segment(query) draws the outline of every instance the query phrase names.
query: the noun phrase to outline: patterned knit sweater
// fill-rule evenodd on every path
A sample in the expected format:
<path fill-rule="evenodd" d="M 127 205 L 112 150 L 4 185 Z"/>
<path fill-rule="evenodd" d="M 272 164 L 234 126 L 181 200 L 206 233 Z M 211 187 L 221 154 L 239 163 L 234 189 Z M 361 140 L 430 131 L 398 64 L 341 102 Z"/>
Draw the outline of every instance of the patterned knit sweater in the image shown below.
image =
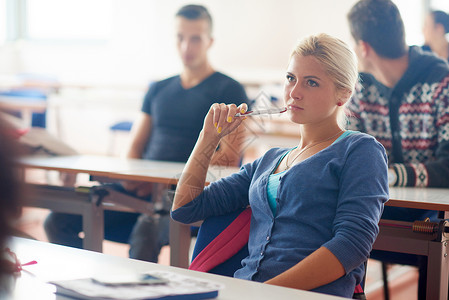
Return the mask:
<path fill-rule="evenodd" d="M 449 68 L 446 62 L 441 60 L 429 53 L 424 52 L 418 47 L 412 46 L 409 50 L 409 64 L 408 68 L 400 80 L 393 88 L 389 88 L 376 81 L 372 75 L 361 73 L 361 83 L 348 106 L 349 124 L 348 129 L 357 130 L 371 134 L 384 146 L 387 151 L 390 167 L 394 169 L 398 179 L 395 186 L 442 187 L 449 187 Z"/>

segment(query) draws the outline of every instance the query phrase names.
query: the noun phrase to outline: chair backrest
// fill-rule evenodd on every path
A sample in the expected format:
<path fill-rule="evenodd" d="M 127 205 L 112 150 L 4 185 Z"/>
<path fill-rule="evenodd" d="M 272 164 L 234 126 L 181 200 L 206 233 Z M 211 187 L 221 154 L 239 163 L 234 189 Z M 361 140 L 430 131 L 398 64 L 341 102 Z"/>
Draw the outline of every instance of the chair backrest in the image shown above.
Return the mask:
<path fill-rule="evenodd" d="M 132 127 L 133 123 L 134 122 L 128 121 L 123 121 L 116 123 L 110 126 L 109 129 L 112 131 L 130 131 Z"/>
<path fill-rule="evenodd" d="M 192 257 L 192 262 L 189 269 L 223 275 L 232 277 L 235 271 L 241 267 L 241 261 L 249 255 L 247 245 L 249 234 L 249 227 L 251 215 L 251 208 L 243 208 L 230 214 L 206 219 L 202 224 L 199 230 Z"/>
<path fill-rule="evenodd" d="M 30 89 L 17 89 L 4 91 L 0 91 L 0 96 L 11 97 L 11 98 L 18 97 L 22 99 L 26 99 L 30 101 L 39 100 L 47 100 L 47 95 L 43 92 L 38 89 Z M 32 113 L 32 117 L 31 124 L 32 127 L 37 127 L 46 128 L 46 112 L 40 112 L 36 113 Z M 9 113 L 17 117 L 21 117 L 21 111 L 9 111 Z"/>
<path fill-rule="evenodd" d="M 129 121 L 122 121 L 109 126 L 110 134 L 108 145 L 108 155 L 114 156 L 116 155 L 120 155 L 123 150 L 123 144 L 127 144 L 128 143 L 123 143 L 123 141 L 120 142 L 119 137 L 120 139 L 122 134 L 126 134 L 126 136 L 129 136 L 129 132 L 130 132 L 132 128 L 133 122 Z"/>
<path fill-rule="evenodd" d="M 251 216 L 251 209 L 248 207 L 226 215 L 208 218 L 202 224 L 199 230 L 192 257 L 192 262 L 189 269 L 199 271 L 232 277 L 235 271 L 242 267 L 241 262 L 249 254 L 247 244 L 249 236 L 249 232 Z M 366 296 L 363 289 L 364 279 L 361 284 L 356 285 L 352 299 L 359 299 L 366 300 Z M 365 277 L 366 275 L 366 261 L 365 263 Z"/>

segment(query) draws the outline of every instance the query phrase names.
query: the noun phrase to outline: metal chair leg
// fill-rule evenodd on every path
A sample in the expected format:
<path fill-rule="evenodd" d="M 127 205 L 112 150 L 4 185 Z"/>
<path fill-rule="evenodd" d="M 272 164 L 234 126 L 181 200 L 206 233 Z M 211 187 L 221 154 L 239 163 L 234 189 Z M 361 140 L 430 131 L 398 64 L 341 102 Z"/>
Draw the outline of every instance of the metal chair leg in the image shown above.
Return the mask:
<path fill-rule="evenodd" d="M 382 271 L 383 282 L 384 292 L 384 300 L 389 300 L 389 290 L 388 285 L 387 268 L 387 263 L 383 262 L 381 263 Z"/>

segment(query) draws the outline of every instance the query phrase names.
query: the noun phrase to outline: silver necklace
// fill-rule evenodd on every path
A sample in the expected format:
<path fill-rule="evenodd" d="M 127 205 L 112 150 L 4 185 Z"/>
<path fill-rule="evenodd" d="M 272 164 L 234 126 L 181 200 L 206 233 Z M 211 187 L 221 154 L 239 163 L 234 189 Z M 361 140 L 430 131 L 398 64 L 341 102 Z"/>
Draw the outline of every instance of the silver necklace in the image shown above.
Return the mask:
<path fill-rule="evenodd" d="M 330 140 L 335 137 L 339 134 L 343 132 L 343 130 L 340 130 L 340 131 L 330 137 L 320 141 L 314 143 L 310 145 L 303 148 L 293 159 L 289 165 L 288 161 L 292 152 L 292 151 L 289 152 L 287 156 L 285 166 L 286 164 L 286 169 L 284 170 L 288 170 L 291 167 L 293 163 L 302 153 L 311 148 L 317 145 L 325 142 Z"/>

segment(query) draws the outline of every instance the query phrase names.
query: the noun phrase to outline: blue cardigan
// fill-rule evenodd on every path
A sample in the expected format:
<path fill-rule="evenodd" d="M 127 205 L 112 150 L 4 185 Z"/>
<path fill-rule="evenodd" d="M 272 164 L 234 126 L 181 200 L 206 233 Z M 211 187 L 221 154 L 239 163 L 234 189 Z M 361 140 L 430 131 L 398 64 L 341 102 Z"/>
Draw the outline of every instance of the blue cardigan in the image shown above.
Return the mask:
<path fill-rule="evenodd" d="M 268 178 L 275 168 L 280 158 L 288 149 L 271 149 L 264 156 L 249 164 L 244 165 L 239 172 L 215 182 L 205 188 L 201 194 L 190 203 L 172 212 L 172 218 L 180 222 L 189 223 L 204 219 L 210 216 L 226 214 L 251 204 L 252 212 L 250 235 L 248 244 L 249 256 L 242 261 L 242 268 L 235 273 L 234 277 L 262 282 L 274 277 L 295 265 L 323 245 L 339 259 L 347 274 L 333 282 L 315 289 L 314 291 L 346 297 L 352 297 L 356 284 L 360 283 L 364 273 L 363 263 L 367 259 L 378 232 L 378 223 L 383 210 L 383 205 L 388 199 L 387 160 L 384 147 L 372 137 L 362 133 L 354 133 L 294 166 L 281 177 L 277 199 L 277 215 L 274 217 L 267 200 L 267 186 Z"/>

